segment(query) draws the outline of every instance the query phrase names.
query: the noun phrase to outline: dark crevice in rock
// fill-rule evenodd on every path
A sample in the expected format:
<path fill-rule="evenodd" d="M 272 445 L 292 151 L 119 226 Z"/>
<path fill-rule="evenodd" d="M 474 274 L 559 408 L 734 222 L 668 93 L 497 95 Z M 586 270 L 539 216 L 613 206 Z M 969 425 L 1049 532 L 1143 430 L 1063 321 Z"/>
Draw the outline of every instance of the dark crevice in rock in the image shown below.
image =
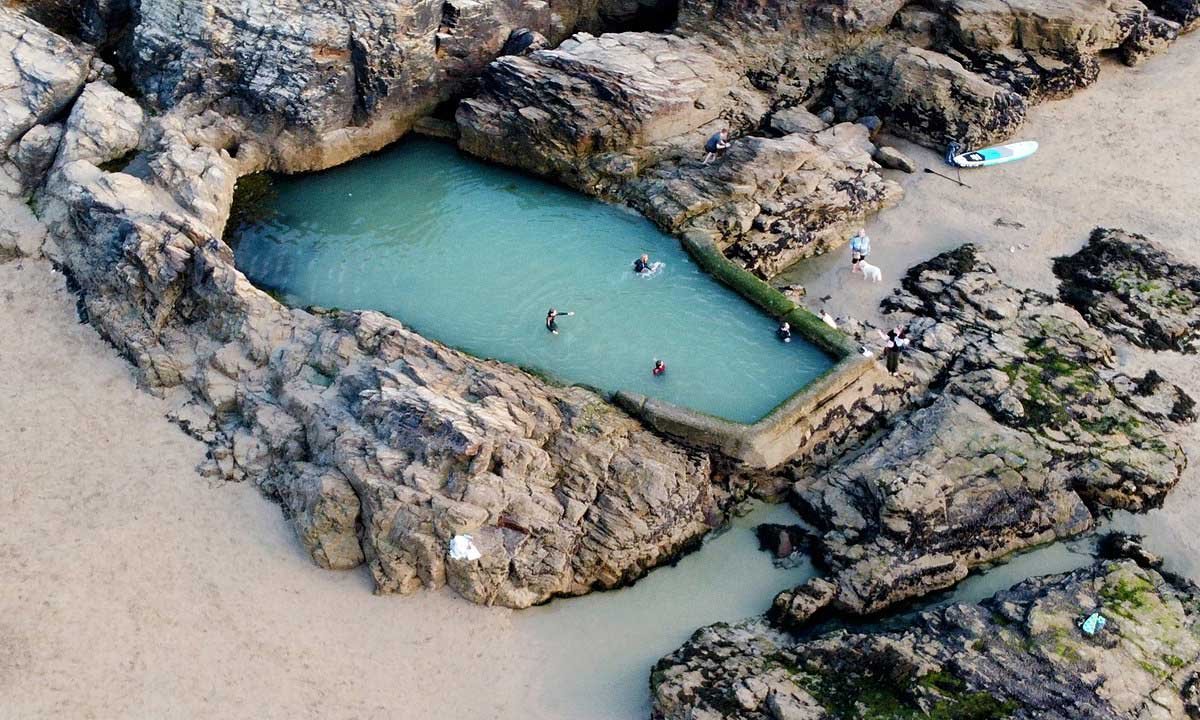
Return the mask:
<path fill-rule="evenodd" d="M 67 291 L 74 295 L 76 300 L 75 306 L 79 324 L 87 324 L 90 318 L 86 300 L 86 294 L 85 290 L 69 267 L 61 264 L 54 264 L 55 269 L 63 274 L 65 284 Z M 110 345 L 119 350 L 115 343 L 109 342 Z"/>
<path fill-rule="evenodd" d="M 600 32 L 614 33 L 619 32 L 665 32 L 674 27 L 678 19 L 680 0 L 604 0 L 600 9 Z"/>

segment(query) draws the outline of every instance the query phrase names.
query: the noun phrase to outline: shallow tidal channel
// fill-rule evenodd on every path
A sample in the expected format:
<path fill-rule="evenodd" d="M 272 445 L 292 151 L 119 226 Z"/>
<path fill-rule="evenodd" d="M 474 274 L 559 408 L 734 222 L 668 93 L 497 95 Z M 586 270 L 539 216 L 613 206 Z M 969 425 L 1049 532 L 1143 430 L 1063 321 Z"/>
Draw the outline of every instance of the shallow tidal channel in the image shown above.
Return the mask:
<path fill-rule="evenodd" d="M 739 422 L 754 422 L 832 366 L 832 359 L 798 336 L 785 345 L 774 336 L 775 321 L 702 270 L 672 238 L 632 211 L 611 206 L 528 176 L 472 160 L 448 144 L 410 138 L 382 152 L 324 172 L 278 179 L 269 218 L 238 230 L 236 257 L 238 266 L 257 286 L 277 292 L 290 305 L 380 310 L 427 336 L 476 355 L 533 368 L 561 381 L 588 385 L 607 392 L 625 389 Z M 559 320 L 560 335 L 548 333 L 543 322 L 550 307 L 576 314 Z M 661 267 L 647 276 L 633 273 L 632 262 L 644 252 Z M 655 359 L 665 360 L 668 372 L 658 378 L 651 373 Z"/>
<path fill-rule="evenodd" d="M 649 717 L 651 700 L 648 686 L 652 665 L 684 643 L 697 629 L 718 622 L 736 622 L 765 612 L 778 592 L 799 585 L 818 573 L 806 559 L 793 568 L 777 568 L 770 553 L 759 551 L 754 528 L 761 523 L 795 524 L 800 518 L 789 506 L 755 503 L 725 528 L 709 536 L 699 550 L 680 559 L 675 565 L 656 569 L 631 587 L 556 601 L 519 612 L 514 622 L 524 636 L 537 639 L 530 651 L 547 673 L 536 684 L 538 717 L 584 720 L 635 720 Z"/>

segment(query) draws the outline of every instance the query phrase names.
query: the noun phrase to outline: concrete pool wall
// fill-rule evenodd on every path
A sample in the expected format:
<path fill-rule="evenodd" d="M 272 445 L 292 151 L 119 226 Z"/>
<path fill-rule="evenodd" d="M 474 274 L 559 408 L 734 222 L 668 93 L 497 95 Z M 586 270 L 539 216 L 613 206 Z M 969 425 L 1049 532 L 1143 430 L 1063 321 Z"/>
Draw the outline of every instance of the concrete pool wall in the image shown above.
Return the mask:
<path fill-rule="evenodd" d="M 770 315 L 788 321 L 796 333 L 837 359 L 829 370 L 800 389 L 760 420 L 746 425 L 702 413 L 681 406 L 628 391 L 618 391 L 614 396 L 615 403 L 650 427 L 689 446 L 716 451 L 756 469 L 772 469 L 789 460 L 806 457 L 854 424 L 849 419 L 855 406 L 880 393 L 881 388 L 893 388 L 897 385 L 874 358 L 862 355 L 852 339 L 784 296 L 781 292 L 727 258 L 716 245 L 713 234 L 691 230 L 680 239 L 685 248 L 705 270 Z"/>

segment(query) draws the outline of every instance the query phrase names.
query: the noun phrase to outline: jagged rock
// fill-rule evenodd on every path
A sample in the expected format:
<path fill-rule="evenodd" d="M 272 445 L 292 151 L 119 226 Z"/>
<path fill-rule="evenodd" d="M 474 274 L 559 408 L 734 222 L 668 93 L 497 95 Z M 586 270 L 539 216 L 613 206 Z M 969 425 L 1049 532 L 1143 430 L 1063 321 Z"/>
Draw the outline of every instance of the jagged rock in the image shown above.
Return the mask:
<path fill-rule="evenodd" d="M 23 188 L 30 189 L 40 182 L 55 158 L 63 133 L 62 124 L 54 123 L 46 125 L 35 125 L 22 136 L 19 141 L 10 147 L 9 156 L 20 172 Z"/>
<path fill-rule="evenodd" d="M 1155 12 L 1167 19 L 1181 24 L 1181 31 L 1185 32 L 1193 30 L 1200 25 L 1200 0 L 1144 0 L 1145 4 Z"/>
<path fill-rule="evenodd" d="M 78 160 L 85 160 L 97 166 L 119 159 L 139 145 L 144 116 L 142 109 L 135 101 L 101 80 L 87 85 L 73 106 L 65 126 L 55 163 L 56 168 Z"/>
<path fill-rule="evenodd" d="M 524 55 L 547 48 L 547 40 L 542 34 L 528 28 L 517 28 L 510 33 L 500 52 L 500 56 L 513 55 Z"/>
<path fill-rule="evenodd" d="M 1124 337 L 1134 344 L 1154 350 L 1170 350 L 1193 353 L 1200 351 L 1200 268 L 1179 261 L 1169 251 L 1142 236 L 1113 229 L 1096 229 L 1087 243 L 1076 255 L 1055 259 L 1054 272 L 1061 279 L 1060 294 L 1063 301 L 1078 310 L 1092 324 L 1106 332 Z"/>
<path fill-rule="evenodd" d="M 783 525 L 771 523 L 763 523 L 755 528 L 760 550 L 769 552 L 777 559 L 785 558 L 807 547 L 808 532 L 800 525 Z"/>
<path fill-rule="evenodd" d="M 360 502 L 348 480 L 337 471 L 322 471 L 314 467 L 303 469 L 299 478 L 283 486 L 286 493 L 285 506 L 291 514 L 293 527 L 316 564 L 327 569 L 350 569 L 361 565 L 365 560 L 358 536 L 358 522 L 361 515 Z"/>
<path fill-rule="evenodd" d="M 838 595 L 838 585 L 821 578 L 815 578 L 791 590 L 785 590 L 776 596 L 767 616 L 771 623 L 784 630 L 797 630 L 804 626 L 816 613 L 829 606 Z"/>
<path fill-rule="evenodd" d="M 819 542 L 824 562 L 834 568 L 839 587 L 838 607 L 859 614 L 872 613 L 900 601 L 952 585 L 966 576 L 970 567 L 1019 549 L 1078 533 L 1090 528 L 1093 520 L 1082 502 L 1052 466 L 1052 457 L 1027 433 L 1003 427 L 971 401 L 943 395 L 930 406 L 904 418 L 849 460 L 809 483 L 796 484 L 796 497 L 808 515 L 828 530 Z"/>
<path fill-rule="evenodd" d="M 604 155 L 675 138 L 711 124 L 736 105 L 734 96 L 744 84 L 727 54 L 698 42 L 670 35 L 622 33 L 596 37 L 578 33 L 554 50 L 542 51 L 526 57 L 504 57 L 491 64 L 481 80 L 480 94 L 461 103 L 456 117 L 462 132 L 461 148 L 486 159 L 512 164 L 534 173 L 550 176 L 582 189 L 596 184 L 593 167 L 602 164 Z M 693 152 L 700 151 L 704 139 L 698 137 Z"/>
<path fill-rule="evenodd" d="M 657 663 L 651 675 L 653 717 L 661 720 L 757 718 L 777 717 L 764 698 L 769 695 L 804 698 L 805 718 L 852 717 L 1012 718 L 1016 720 L 1068 720 L 1142 717 L 1147 704 L 1155 705 L 1155 716 L 1183 720 L 1195 705 L 1194 677 L 1200 658 L 1200 641 L 1196 636 L 1198 589 L 1193 585 L 1126 562 L 1103 562 L 1068 574 L 1028 580 L 977 605 L 958 604 L 922 613 L 906 628 L 873 632 L 835 631 L 799 640 L 782 635 L 760 620 L 710 626 L 697 631 L 685 645 Z M 1093 610 L 1102 613 L 1109 622 L 1094 638 L 1083 635 L 1077 624 Z M 746 693 L 742 688 L 767 688 L 767 693 Z"/>
<path fill-rule="evenodd" d="M 920 352 L 928 332 L 938 333 L 938 325 L 948 326 L 950 342 L 936 342 L 931 353 L 947 379 L 942 391 L 970 398 L 1003 424 L 1028 431 L 1055 454 L 1069 472 L 1071 484 L 1088 503 L 1137 511 L 1158 505 L 1177 480 L 1186 462 L 1178 443 L 1161 441 L 1189 419 L 1189 411 L 1172 417 L 1169 407 L 1191 407 L 1191 400 L 1180 388 L 1106 371 L 1115 352 L 1109 342 L 1070 308 L 1038 292 L 1011 288 L 1000 281 L 991 267 L 978 261 L 969 245 L 912 268 L 902 282 L 906 292 L 886 299 L 885 305 L 898 309 L 907 307 L 922 315 L 914 344 Z M 1144 386 L 1148 403 L 1131 389 Z"/>
<path fill-rule="evenodd" d="M 831 124 L 814 114 L 801 107 L 794 107 L 776 111 L 771 114 L 769 122 L 771 128 L 782 134 L 786 134 L 799 132 L 813 134 L 823 131 Z"/>
<path fill-rule="evenodd" d="M 903 192 L 896 183 L 884 179 L 873 167 L 866 127 L 845 122 L 811 136 L 795 133 L 779 138 L 744 137 L 735 142 L 721 161 L 706 166 L 694 163 L 679 167 L 654 167 L 632 184 L 631 203 L 661 226 L 677 232 L 701 230 L 713 235 L 726 255 L 766 278 L 801 258 L 817 254 L 844 242 L 867 215 L 897 203 Z"/>
<path fill-rule="evenodd" d="M 1027 105 L 1019 95 L 974 73 L 952 58 L 937 52 L 910 47 L 889 46 L 885 44 L 871 46 L 836 63 L 829 73 L 829 93 L 835 108 L 842 116 L 881 115 L 893 133 L 930 147 L 941 148 L 951 139 L 971 146 L 976 146 L 1010 136 L 1024 120 Z"/>
<path fill-rule="evenodd" d="M 1121 56 L 1124 63 L 1131 66 L 1139 65 L 1147 59 L 1164 51 L 1169 45 L 1177 39 L 1180 29 L 1180 24 L 1152 14 L 1146 22 L 1137 26 L 1121 48 Z"/>
<path fill-rule="evenodd" d="M 1163 563 L 1163 559 L 1143 547 L 1141 536 L 1118 532 L 1109 532 L 1102 537 L 1098 545 L 1097 552 L 1100 557 L 1110 559 L 1126 559 L 1133 560 L 1140 567 L 1147 569 L 1159 569 Z"/>
<path fill-rule="evenodd" d="M 445 2 L 437 0 L 359 2 L 320 4 L 283 0 L 246 4 L 232 0 L 188 4 L 183 7 L 171 0 L 141 0 L 137 10 L 138 22 L 132 31 L 130 56 L 134 80 L 149 100 L 160 107 L 173 107 L 188 98 L 214 102 L 227 112 L 252 120 L 246 140 L 257 136 L 277 167 L 292 171 L 326 167 L 379 148 L 405 134 L 415 120 L 463 90 L 500 51 L 514 29 L 525 28 L 558 43 L 577 27 L 589 27 L 597 20 L 600 3 L 589 0 L 550 3 L 500 0 L 485 2 Z"/>
<path fill-rule="evenodd" d="M 886 168 L 898 170 L 908 173 L 912 173 L 916 171 L 916 163 L 910 158 L 899 150 L 889 146 L 879 146 L 872 158 L 881 165 Z"/>
<path fill-rule="evenodd" d="M 75 98 L 87 77 L 91 53 L 55 34 L 48 29 L 5 5 L 0 7 L 0 149 L 5 149 L 35 125 L 45 123 L 59 113 Z"/>
<path fill-rule="evenodd" d="M 926 407 L 901 417 L 863 449 L 822 472 L 801 474 L 792 495 L 804 515 L 824 533 L 817 545 L 838 586 L 837 607 L 856 613 L 871 613 L 958 582 L 976 565 L 1024 548 L 1084 531 L 1093 523 L 1086 505 L 1141 511 L 1158 505 L 1180 478 L 1187 461 L 1174 432 L 1194 418 L 1194 404 L 1182 390 L 1154 374 L 1138 379 L 1102 370 L 1114 354 L 1111 345 L 1071 309 L 1042 294 L 1004 285 L 991 267 L 979 261 L 972 246 L 964 246 L 912 268 L 903 280 L 904 292 L 886 299 L 885 307 L 913 313 L 905 368 L 932 384 Z"/>

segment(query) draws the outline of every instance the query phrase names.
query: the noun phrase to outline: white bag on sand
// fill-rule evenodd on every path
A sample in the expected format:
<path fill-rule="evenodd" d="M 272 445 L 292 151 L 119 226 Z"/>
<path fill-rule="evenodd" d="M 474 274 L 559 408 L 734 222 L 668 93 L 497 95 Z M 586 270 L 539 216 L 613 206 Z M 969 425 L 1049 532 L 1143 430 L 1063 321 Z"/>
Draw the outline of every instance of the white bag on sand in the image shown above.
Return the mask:
<path fill-rule="evenodd" d="M 457 535 L 450 541 L 449 550 L 450 559 L 474 561 L 480 559 L 481 554 L 473 543 L 470 535 Z"/>

